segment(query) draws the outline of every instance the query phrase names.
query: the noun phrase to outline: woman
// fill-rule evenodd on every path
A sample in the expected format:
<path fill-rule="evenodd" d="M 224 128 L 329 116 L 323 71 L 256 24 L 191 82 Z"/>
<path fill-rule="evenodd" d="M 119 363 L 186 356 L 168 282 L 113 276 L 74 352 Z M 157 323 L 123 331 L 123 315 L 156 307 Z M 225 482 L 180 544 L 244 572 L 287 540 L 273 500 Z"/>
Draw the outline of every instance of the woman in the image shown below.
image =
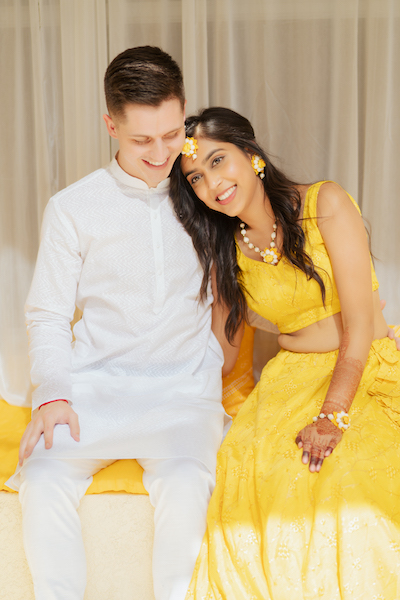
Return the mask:
<path fill-rule="evenodd" d="M 295 183 L 274 167 L 256 141 L 249 121 L 229 109 L 211 108 L 187 120 L 187 142 L 173 172 L 171 186 L 176 210 L 191 236 L 204 268 L 203 293 L 213 264 L 220 304 L 229 312 L 225 327 L 226 339 L 233 343 L 245 318 L 245 304 L 279 326 L 281 351 L 264 369 L 259 383 L 242 407 L 221 449 L 217 470 L 217 485 L 208 512 L 208 529 L 187 598 L 242 600 L 335 599 L 391 600 L 400 597 L 400 360 L 394 342 L 386 338 L 387 327 L 381 311 L 376 277 L 371 263 L 366 232 L 356 204 L 340 186 L 330 181 L 306 185 Z M 229 344 L 223 346 L 228 356 Z"/>

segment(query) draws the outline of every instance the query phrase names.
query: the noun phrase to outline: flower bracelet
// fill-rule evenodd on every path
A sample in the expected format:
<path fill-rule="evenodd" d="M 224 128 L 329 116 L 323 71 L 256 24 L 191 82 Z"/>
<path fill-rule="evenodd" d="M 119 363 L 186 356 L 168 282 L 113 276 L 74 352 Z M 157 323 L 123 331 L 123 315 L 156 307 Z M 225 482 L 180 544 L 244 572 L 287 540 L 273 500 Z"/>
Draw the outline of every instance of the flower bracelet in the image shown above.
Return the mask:
<path fill-rule="evenodd" d="M 350 419 L 349 414 L 344 411 L 339 412 L 334 412 L 330 414 L 326 415 L 322 412 L 317 416 L 313 417 L 313 422 L 317 422 L 320 417 L 320 419 L 327 418 L 337 427 L 344 433 L 350 426 Z"/>

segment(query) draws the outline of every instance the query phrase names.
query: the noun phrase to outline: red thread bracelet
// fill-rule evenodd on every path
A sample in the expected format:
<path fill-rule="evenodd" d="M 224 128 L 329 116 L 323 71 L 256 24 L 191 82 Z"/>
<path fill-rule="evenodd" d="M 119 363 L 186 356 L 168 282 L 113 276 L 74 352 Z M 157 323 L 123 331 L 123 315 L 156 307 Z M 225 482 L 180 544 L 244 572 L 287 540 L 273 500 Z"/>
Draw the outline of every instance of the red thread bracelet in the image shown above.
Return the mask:
<path fill-rule="evenodd" d="M 51 403 L 59 401 L 63 401 L 68 403 L 68 400 L 64 399 L 58 399 L 54 400 L 44 403 L 43 404 L 39 406 L 38 410 L 39 410 L 44 406 Z"/>

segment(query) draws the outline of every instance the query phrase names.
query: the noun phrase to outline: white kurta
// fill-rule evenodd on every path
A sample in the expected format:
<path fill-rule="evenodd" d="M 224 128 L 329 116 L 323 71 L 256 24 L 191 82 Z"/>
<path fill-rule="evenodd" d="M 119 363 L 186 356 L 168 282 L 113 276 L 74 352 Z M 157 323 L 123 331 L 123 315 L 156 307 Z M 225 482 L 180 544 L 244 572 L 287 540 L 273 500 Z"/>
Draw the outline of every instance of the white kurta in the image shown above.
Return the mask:
<path fill-rule="evenodd" d="M 114 159 L 108 168 L 100 169 L 64 190 L 51 199 L 45 212 L 37 264 L 26 308 L 30 346 L 31 374 L 34 387 L 33 408 L 60 397 L 70 401 L 80 420 L 81 440 L 76 443 L 70 436 L 68 425 L 56 425 L 53 449 L 44 450 L 43 436 L 34 450 L 33 457 L 104 458 L 164 458 L 185 456 L 197 458 L 213 472 L 222 435 L 225 414 L 221 404 L 221 381 L 222 351 L 211 331 L 211 292 L 204 304 L 198 300 L 202 271 L 190 238 L 176 218 L 168 193 L 170 181 L 166 180 L 151 189 L 144 182 L 125 173 Z M 75 325 L 73 343 L 70 326 L 76 304 L 83 313 L 82 319 Z"/>

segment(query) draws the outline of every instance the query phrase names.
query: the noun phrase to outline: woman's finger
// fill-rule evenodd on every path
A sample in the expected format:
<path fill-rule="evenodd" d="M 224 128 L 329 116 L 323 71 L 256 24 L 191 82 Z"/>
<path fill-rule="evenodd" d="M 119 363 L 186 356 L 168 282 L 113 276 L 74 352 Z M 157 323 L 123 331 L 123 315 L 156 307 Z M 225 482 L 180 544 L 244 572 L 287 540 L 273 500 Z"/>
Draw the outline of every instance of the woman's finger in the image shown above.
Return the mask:
<path fill-rule="evenodd" d="M 310 460 L 309 467 L 310 472 L 315 472 L 316 468 L 316 465 L 318 461 L 318 458 L 314 456 L 311 456 Z"/>

